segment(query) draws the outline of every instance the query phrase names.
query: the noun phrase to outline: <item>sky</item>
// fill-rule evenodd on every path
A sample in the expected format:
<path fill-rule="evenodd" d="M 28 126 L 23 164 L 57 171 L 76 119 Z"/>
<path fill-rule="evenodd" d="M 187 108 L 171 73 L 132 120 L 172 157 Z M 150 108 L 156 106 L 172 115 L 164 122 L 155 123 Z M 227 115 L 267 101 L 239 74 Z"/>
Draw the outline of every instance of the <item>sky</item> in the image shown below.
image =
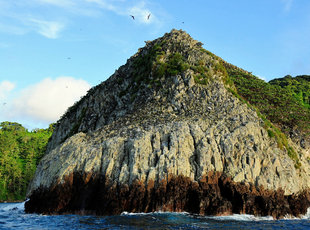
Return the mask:
<path fill-rule="evenodd" d="M 310 73 L 310 0 L 143 0 L 0 0 L 0 122 L 6 121 L 17 122 L 30 130 L 37 128 L 47 128 L 49 124 L 57 121 L 66 110 L 84 95 L 90 89 L 108 78 L 148 41 L 162 36 L 173 28 L 185 30 L 195 39 L 204 43 L 203 47 L 229 62 L 242 68 L 267 81 L 289 74 L 293 76 Z"/>

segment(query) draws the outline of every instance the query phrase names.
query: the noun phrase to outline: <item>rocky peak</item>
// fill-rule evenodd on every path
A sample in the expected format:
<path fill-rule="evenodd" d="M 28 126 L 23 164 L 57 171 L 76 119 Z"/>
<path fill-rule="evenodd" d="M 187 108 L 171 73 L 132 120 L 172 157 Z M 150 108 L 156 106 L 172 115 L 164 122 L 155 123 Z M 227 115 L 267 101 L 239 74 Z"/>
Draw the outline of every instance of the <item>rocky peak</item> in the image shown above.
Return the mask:
<path fill-rule="evenodd" d="M 61 213 L 87 211 L 102 215 L 120 214 L 121 212 L 186 211 L 201 214 L 251 213 L 257 215 L 271 215 L 278 218 L 288 214 L 296 216 L 305 212 L 310 205 L 310 164 L 300 153 L 298 165 L 289 155 L 288 150 L 280 146 L 276 139 L 271 136 L 266 124 L 257 114 L 255 109 L 240 100 L 232 93 L 224 61 L 201 47 L 202 43 L 196 41 L 183 31 L 173 30 L 160 38 L 147 43 L 106 81 L 91 89 L 86 96 L 68 110 L 59 121 L 48 146 L 47 153 L 41 161 L 28 191 L 29 200 L 26 204 L 26 212 Z"/>
<path fill-rule="evenodd" d="M 153 41 L 147 41 L 145 47 L 139 49 L 137 53 L 127 60 L 127 63 L 119 68 L 108 80 L 89 90 L 88 94 L 68 110 L 57 123 L 56 129 L 48 146 L 48 151 L 74 134 L 80 132 L 87 132 L 99 129 L 105 125 L 114 123 L 123 124 L 141 121 L 147 117 L 156 116 L 160 120 L 157 115 L 159 114 L 163 117 L 165 121 L 173 119 L 178 115 L 191 111 L 191 115 L 196 112 L 201 113 L 201 107 L 196 104 L 194 97 L 200 92 L 200 88 L 210 84 L 217 88 L 223 88 L 227 75 L 226 71 L 220 59 L 208 51 L 202 48 L 202 43 L 195 40 L 188 34 L 185 31 L 173 29 L 171 32 Z"/>
<path fill-rule="evenodd" d="M 151 51 L 151 53 L 153 49 L 156 49 L 156 51 L 163 52 L 162 54 L 166 54 L 168 56 L 171 54 L 178 53 L 182 54 L 185 58 L 187 58 L 192 54 L 195 52 L 199 52 L 201 49 L 203 44 L 202 43 L 195 40 L 188 34 L 185 31 L 173 29 L 170 33 L 167 33 L 163 36 L 153 41 L 148 41 L 146 42 L 146 46 L 143 48 L 139 49 L 138 53 L 133 56 L 136 56 L 140 54 L 144 55 Z"/>

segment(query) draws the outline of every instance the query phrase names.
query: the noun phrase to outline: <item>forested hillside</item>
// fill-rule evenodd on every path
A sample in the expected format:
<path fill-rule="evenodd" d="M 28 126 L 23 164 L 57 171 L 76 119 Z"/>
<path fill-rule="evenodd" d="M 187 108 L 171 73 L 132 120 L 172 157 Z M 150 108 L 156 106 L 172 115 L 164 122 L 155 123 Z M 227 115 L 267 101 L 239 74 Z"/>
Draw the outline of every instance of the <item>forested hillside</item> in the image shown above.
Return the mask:
<path fill-rule="evenodd" d="M 36 129 L 32 131 L 29 131 L 19 124 L 14 122 L 2 122 L 0 125 L 0 201 L 11 201 L 24 199 L 27 187 L 34 174 L 37 165 L 42 156 L 44 155 L 47 143 L 53 131 L 53 124 L 47 129 Z"/>
<path fill-rule="evenodd" d="M 269 83 L 273 85 L 277 85 L 289 91 L 292 96 L 293 96 L 301 103 L 306 107 L 310 109 L 310 75 L 302 75 L 294 77 L 288 75 L 283 78 L 280 78 L 272 80 Z"/>
<path fill-rule="evenodd" d="M 298 130 L 305 135 L 308 135 L 310 130 L 310 111 L 309 106 L 310 84 L 310 80 L 309 76 L 299 76 L 295 78 L 287 77 L 270 81 L 269 83 L 262 80 L 248 72 L 244 71 L 229 64 L 225 66 L 230 79 L 233 81 L 239 95 L 251 104 L 258 108 L 259 112 L 263 114 L 268 119 L 275 124 L 276 124 L 287 134 L 293 130 Z"/>

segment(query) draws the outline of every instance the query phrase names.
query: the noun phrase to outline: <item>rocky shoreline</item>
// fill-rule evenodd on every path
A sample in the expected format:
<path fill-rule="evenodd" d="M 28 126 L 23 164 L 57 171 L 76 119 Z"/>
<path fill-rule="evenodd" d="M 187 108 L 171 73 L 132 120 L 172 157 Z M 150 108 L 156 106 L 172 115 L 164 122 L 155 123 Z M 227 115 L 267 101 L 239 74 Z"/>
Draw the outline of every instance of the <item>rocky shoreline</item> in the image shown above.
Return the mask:
<path fill-rule="evenodd" d="M 210 172 L 197 182 L 187 177 L 169 175 L 167 180 L 163 180 L 155 187 L 151 180 L 147 185 L 138 181 L 136 181 L 130 185 L 125 184 L 121 185 L 113 182 L 105 178 L 98 178 L 87 175 L 75 174 L 68 177 L 63 184 L 60 184 L 51 189 L 39 189 L 30 196 L 30 200 L 25 204 L 25 212 L 30 213 L 55 214 L 73 213 L 80 214 L 109 215 L 118 215 L 124 212 L 130 212 L 135 213 L 160 211 L 177 212 L 188 212 L 192 214 L 211 215 L 252 214 L 256 216 L 271 216 L 276 219 L 278 219 L 288 216 L 295 217 L 299 217 L 305 214 L 310 206 L 310 190 L 306 190 L 298 194 L 284 195 L 284 191 L 280 189 L 276 191 L 265 190 L 262 186 L 257 187 L 250 183 L 236 183 L 230 178 L 219 172 Z"/>

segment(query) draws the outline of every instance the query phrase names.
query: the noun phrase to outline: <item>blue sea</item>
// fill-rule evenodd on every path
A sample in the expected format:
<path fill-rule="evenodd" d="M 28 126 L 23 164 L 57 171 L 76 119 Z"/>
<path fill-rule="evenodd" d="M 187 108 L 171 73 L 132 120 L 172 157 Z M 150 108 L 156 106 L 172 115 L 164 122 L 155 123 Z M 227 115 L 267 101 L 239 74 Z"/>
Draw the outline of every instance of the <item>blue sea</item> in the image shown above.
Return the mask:
<path fill-rule="evenodd" d="M 299 219 L 294 219 L 274 220 L 270 217 L 255 217 L 251 215 L 236 215 L 221 217 L 208 217 L 193 215 L 186 213 L 175 213 L 159 212 L 146 214 L 142 213 L 138 214 L 126 213 L 116 216 L 106 216 L 102 217 L 96 216 L 66 215 L 58 215 L 50 216 L 46 215 L 28 214 L 24 213 L 24 203 L 0 203 L 0 229 L 31 229 L 35 230 L 54 229 L 70 230 L 81 229 L 90 229 L 94 230 L 99 229 L 263 229 L 310 229 L 310 208 L 305 216 Z"/>

